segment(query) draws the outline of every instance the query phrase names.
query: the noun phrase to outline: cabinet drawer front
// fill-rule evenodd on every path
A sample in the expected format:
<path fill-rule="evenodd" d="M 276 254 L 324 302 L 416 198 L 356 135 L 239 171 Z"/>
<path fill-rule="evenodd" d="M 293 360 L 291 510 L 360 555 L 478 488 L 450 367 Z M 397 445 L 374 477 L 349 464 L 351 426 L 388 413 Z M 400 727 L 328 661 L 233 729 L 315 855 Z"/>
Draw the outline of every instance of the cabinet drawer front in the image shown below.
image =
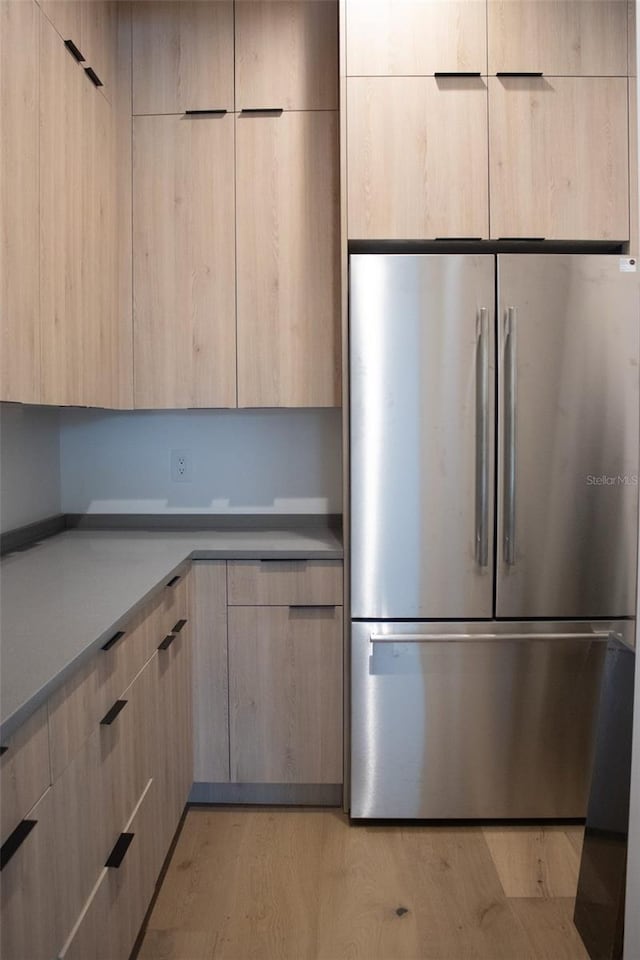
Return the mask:
<path fill-rule="evenodd" d="M 229 610 L 230 745 L 232 781 L 258 783 L 342 783 L 342 741 L 343 723 L 342 678 L 343 657 L 342 608 L 236 607 Z"/>
<path fill-rule="evenodd" d="M 36 711 L 16 732 L 13 737 L 2 744 L 3 749 L 0 765 L 0 804 L 1 840 L 4 841 L 35 803 L 44 793 L 51 781 L 50 772 L 47 711 L 46 706 Z"/>
<path fill-rule="evenodd" d="M 342 605 L 342 561 L 323 561 L 265 560 L 261 561 L 234 561 L 227 564 L 229 605 Z"/>
<path fill-rule="evenodd" d="M 52 813 L 52 790 L 48 789 L 28 815 L 28 819 L 36 823 L 3 869 L 0 887 L 2 924 L 0 954 L 4 960 L 51 960 L 52 952 L 60 943 L 60 925 L 52 892 L 55 887 L 52 882 L 55 867 L 53 818 Z"/>
<path fill-rule="evenodd" d="M 151 779 L 146 785 L 131 817 L 123 826 L 123 833 L 132 835 L 118 866 L 104 868 L 59 955 L 60 960 L 125 960 L 129 957 L 152 895 L 159 865 L 156 851 L 155 834 L 157 807 L 160 800 L 156 784 Z"/>

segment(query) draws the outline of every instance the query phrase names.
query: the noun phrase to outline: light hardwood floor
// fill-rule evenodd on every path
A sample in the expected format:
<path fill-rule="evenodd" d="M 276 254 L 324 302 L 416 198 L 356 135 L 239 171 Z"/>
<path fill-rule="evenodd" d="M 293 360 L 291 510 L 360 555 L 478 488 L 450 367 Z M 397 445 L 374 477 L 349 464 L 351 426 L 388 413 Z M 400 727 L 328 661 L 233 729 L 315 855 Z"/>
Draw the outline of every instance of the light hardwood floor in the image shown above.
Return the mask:
<path fill-rule="evenodd" d="M 189 811 L 141 946 L 139 960 L 324 960 L 559 960 L 589 960 L 572 921 L 582 835 L 581 827 L 350 826 L 347 818 L 337 810 L 262 808 L 198 808 Z"/>

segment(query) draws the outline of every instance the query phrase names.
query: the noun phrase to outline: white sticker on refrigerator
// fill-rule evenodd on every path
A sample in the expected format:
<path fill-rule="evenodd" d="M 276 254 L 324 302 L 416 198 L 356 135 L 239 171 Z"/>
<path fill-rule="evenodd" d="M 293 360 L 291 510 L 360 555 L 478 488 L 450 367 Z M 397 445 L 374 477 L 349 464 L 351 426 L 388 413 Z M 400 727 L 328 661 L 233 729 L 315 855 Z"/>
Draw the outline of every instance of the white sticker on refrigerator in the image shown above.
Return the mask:
<path fill-rule="evenodd" d="M 621 258 L 619 262 L 619 268 L 620 272 L 636 272 L 637 266 L 637 260 L 634 258 Z"/>

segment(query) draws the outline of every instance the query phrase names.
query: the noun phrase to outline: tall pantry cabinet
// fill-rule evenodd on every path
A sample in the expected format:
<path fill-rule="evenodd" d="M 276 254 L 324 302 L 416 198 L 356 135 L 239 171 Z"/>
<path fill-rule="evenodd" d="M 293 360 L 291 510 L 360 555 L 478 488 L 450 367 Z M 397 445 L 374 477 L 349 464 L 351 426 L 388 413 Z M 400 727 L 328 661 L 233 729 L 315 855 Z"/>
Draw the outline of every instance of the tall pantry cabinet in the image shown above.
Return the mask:
<path fill-rule="evenodd" d="M 133 203 L 135 404 L 140 407 L 331 406 L 339 404 L 337 49 L 337 8 L 333 2 L 239 2 L 234 3 L 135 3 L 133 27 L 134 193 Z"/>

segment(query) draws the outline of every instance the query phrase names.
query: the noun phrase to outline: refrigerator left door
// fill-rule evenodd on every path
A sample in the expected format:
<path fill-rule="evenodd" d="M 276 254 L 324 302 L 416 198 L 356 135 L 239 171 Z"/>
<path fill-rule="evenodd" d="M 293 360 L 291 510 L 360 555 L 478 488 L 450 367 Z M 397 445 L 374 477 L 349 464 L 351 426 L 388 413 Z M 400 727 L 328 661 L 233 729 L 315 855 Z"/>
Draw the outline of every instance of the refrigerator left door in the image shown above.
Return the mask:
<path fill-rule="evenodd" d="M 352 618 L 491 618 L 493 603 L 495 346 L 494 341 L 494 257 L 489 255 L 359 255 L 350 257 L 351 550 Z"/>

